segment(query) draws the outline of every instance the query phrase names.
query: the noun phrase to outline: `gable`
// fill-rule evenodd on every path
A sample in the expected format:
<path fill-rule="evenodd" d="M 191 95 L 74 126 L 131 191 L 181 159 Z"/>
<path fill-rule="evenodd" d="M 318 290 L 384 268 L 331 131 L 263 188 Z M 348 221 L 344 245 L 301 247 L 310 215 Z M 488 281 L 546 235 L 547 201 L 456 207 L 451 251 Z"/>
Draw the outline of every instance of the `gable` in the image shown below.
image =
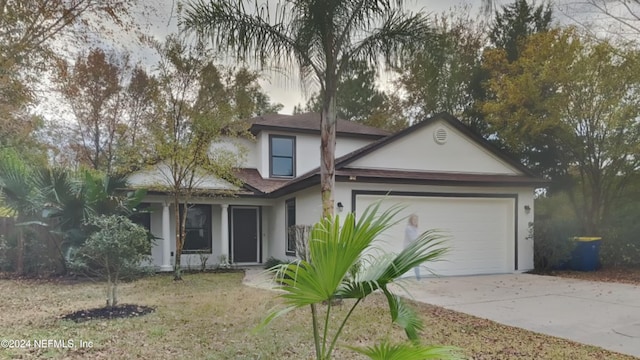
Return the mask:
<path fill-rule="evenodd" d="M 426 124 L 420 124 L 410 131 L 381 146 L 377 147 L 349 162 L 348 167 L 353 168 L 439 172 L 454 173 L 522 175 L 522 171 L 501 158 L 448 121 L 441 119 L 435 119 Z"/>

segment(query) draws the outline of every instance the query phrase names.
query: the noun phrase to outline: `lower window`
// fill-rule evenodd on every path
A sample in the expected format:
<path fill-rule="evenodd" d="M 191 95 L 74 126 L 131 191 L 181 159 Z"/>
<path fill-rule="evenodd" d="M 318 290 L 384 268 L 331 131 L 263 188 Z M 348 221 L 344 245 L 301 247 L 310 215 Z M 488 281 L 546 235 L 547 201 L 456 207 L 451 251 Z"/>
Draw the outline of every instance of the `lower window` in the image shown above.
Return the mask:
<path fill-rule="evenodd" d="M 188 205 L 187 216 L 185 230 L 186 234 L 185 241 L 183 245 L 183 253 L 187 254 L 192 253 L 212 253 L 212 240 L 211 209 L 211 205 Z"/>
<path fill-rule="evenodd" d="M 296 256 L 296 238 L 295 234 L 296 216 L 295 199 L 290 199 L 285 202 L 286 229 L 287 230 L 286 237 L 286 255 L 291 256 Z"/>

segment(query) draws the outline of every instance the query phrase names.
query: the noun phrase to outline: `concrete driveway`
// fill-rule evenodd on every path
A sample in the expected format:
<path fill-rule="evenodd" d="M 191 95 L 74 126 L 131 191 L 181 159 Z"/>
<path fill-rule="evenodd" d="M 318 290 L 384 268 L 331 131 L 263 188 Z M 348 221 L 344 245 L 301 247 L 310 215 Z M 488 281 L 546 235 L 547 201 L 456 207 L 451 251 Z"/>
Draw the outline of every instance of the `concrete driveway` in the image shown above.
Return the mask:
<path fill-rule="evenodd" d="M 640 286 L 586 281 L 546 276 L 523 274 L 433 278 L 428 278 L 418 281 L 411 279 L 403 280 L 401 284 L 409 293 L 408 298 L 484 318 L 504 324 L 600 347 L 629 355 L 640 357 Z M 395 290 L 402 293 L 398 286 Z"/>

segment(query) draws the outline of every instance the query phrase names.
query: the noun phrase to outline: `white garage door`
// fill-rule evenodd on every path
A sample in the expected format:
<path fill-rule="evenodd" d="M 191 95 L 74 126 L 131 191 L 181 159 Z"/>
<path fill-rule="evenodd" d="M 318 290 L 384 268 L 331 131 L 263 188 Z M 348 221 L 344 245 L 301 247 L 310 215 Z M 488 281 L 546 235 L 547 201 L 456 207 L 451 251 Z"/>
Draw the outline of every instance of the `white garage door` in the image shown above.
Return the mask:
<path fill-rule="evenodd" d="M 416 214 L 419 218 L 419 233 L 429 229 L 439 229 L 451 237 L 447 244 L 450 250 L 443 261 L 423 264 L 422 274 L 428 274 L 429 270 L 440 276 L 487 274 L 514 272 L 515 234 L 515 222 L 514 215 L 515 201 L 514 197 L 446 196 L 423 196 L 373 195 L 357 194 L 355 198 L 356 204 L 356 215 L 360 216 L 369 205 L 382 199 L 384 209 L 397 203 L 406 206 L 400 215 L 405 216 Z M 402 250 L 404 239 L 404 231 L 407 221 L 405 220 L 387 230 L 376 244 L 385 251 L 398 252 Z"/>

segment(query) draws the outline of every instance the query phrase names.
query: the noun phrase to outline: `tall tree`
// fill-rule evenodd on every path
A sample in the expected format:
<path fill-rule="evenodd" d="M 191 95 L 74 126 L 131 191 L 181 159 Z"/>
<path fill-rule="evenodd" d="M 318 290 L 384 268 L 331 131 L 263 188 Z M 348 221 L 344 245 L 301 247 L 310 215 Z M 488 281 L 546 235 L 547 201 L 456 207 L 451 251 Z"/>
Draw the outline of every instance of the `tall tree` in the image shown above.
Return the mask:
<path fill-rule="evenodd" d="M 92 25 L 96 26 L 96 18 L 103 25 L 106 18 L 123 25 L 131 4 L 120 0 L 0 0 L 0 146 L 17 146 L 22 141 L 28 141 L 31 133 L 38 125 L 37 119 L 30 115 L 29 106 L 36 100 L 33 91 L 41 73 L 46 69 L 47 61 L 53 57 L 52 45 L 64 34 L 80 40 L 84 33 L 81 29 L 86 29 Z"/>
<path fill-rule="evenodd" d="M 640 165 L 640 123 L 640 74 L 637 70 L 640 63 L 640 55 L 637 51 L 615 47 L 607 42 L 596 42 L 583 39 L 572 29 L 556 30 L 533 35 L 522 45 L 520 58 L 511 63 L 505 50 L 488 51 L 486 64 L 492 75 L 488 84 L 494 98 L 484 104 L 483 109 L 500 137 L 516 152 L 527 153 L 530 165 L 541 166 L 550 176 L 560 171 L 575 176 L 583 196 L 574 199 L 576 212 L 581 215 L 583 232 L 590 235 L 600 235 L 603 220 L 609 212 L 611 204 Z"/>
<path fill-rule="evenodd" d="M 79 56 L 72 68 L 65 62 L 61 62 L 58 78 L 60 90 L 65 100 L 69 103 L 76 120 L 74 129 L 75 143 L 74 147 L 78 161 L 87 165 L 96 170 L 100 170 L 111 173 L 114 164 L 117 143 L 122 134 L 124 99 L 124 77 L 129 71 L 128 58 L 119 56 L 114 53 L 108 53 L 98 47 L 90 50 L 88 54 Z"/>
<path fill-rule="evenodd" d="M 383 91 L 379 90 L 376 84 L 376 71 L 364 61 L 352 61 L 342 74 L 338 84 L 336 105 L 337 109 L 337 116 L 342 119 L 367 124 L 372 116 L 377 113 L 382 111 L 386 105 L 387 97 Z M 305 109 L 308 112 L 321 112 L 323 98 L 321 93 L 314 93 L 307 102 Z"/>
<path fill-rule="evenodd" d="M 489 39 L 495 47 L 505 49 L 508 61 L 515 61 L 519 56 L 519 48 L 524 40 L 529 36 L 533 34 L 546 31 L 550 29 L 552 18 L 552 10 L 549 4 L 536 5 L 534 0 L 531 4 L 526 0 L 517 0 L 513 3 L 502 7 L 501 11 L 496 11 L 494 23 L 490 30 Z"/>
<path fill-rule="evenodd" d="M 476 80 L 478 72 L 481 68 L 481 55 L 486 39 L 483 29 L 484 24 L 469 17 L 467 8 L 462 8 L 458 11 L 436 17 L 434 29 L 435 35 L 401 68 L 394 69 L 399 76 L 396 85 L 406 93 L 406 98 L 403 102 L 414 120 L 419 121 L 436 113 L 446 111 L 459 118 L 480 133 L 484 133 L 485 128 L 484 123 L 474 111 L 477 100 L 475 91 L 479 84 Z"/>
<path fill-rule="evenodd" d="M 186 236 L 186 223 L 190 200 L 200 190 L 200 186 L 210 175 L 233 182 L 232 170 L 238 162 L 234 155 L 221 149 L 211 150 L 210 145 L 224 134 L 233 135 L 232 131 L 237 131 L 237 116 L 247 104 L 243 101 L 235 102 L 239 89 L 224 82 L 224 73 L 209 60 L 211 56 L 200 42 L 191 46 L 175 36 L 169 36 L 163 45 L 158 45 L 160 60 L 158 67 L 159 92 L 155 106 L 156 119 L 151 125 L 152 142 L 151 149 L 153 166 L 164 179 L 162 189 L 172 194 L 176 228 L 176 249 L 174 267 L 176 281 L 181 279 L 181 255 Z M 246 89 L 255 85 L 255 81 L 244 82 L 241 88 Z M 244 78 L 248 73 L 239 73 L 239 77 Z"/>
<path fill-rule="evenodd" d="M 337 93 L 339 81 L 351 61 L 361 61 L 376 66 L 382 56 L 388 64 L 397 65 L 403 59 L 403 55 L 410 47 L 428 36 L 429 30 L 426 17 L 422 13 L 408 14 L 403 11 L 403 1 L 379 0 L 372 1 L 360 0 L 329 1 L 323 0 L 296 0 L 279 2 L 274 13 L 267 2 L 261 5 L 245 0 L 194 0 L 186 3 L 180 24 L 188 32 L 195 33 L 202 39 L 209 39 L 215 47 L 224 50 L 233 50 L 237 58 L 254 60 L 261 65 L 269 64 L 289 66 L 296 63 L 302 81 L 314 80 L 322 94 L 321 129 L 321 161 L 320 169 L 323 216 L 329 216 L 334 212 L 335 151 L 337 108 Z"/>

